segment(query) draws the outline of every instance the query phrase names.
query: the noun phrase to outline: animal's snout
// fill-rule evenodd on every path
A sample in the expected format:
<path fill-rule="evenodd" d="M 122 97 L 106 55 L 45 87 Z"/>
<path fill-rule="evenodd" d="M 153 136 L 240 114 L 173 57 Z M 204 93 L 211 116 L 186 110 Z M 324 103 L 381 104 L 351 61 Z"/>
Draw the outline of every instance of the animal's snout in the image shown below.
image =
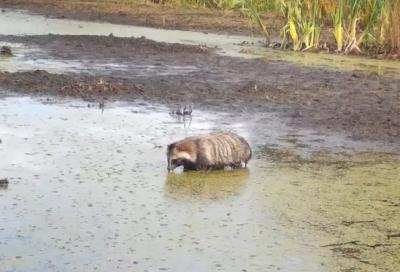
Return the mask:
<path fill-rule="evenodd" d="M 173 172 L 173 171 L 175 168 L 175 166 L 171 163 L 169 161 L 167 168 L 168 172 Z"/>
<path fill-rule="evenodd" d="M 168 172 L 173 172 L 177 166 L 178 165 L 172 164 L 170 164 L 170 166 L 169 164 L 167 168 Z"/>

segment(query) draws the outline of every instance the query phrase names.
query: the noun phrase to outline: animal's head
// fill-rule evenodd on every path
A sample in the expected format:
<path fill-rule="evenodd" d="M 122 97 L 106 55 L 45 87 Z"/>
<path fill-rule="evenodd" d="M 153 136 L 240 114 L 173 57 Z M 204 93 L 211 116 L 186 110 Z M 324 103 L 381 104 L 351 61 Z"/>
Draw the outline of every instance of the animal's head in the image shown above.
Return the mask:
<path fill-rule="evenodd" d="M 180 166 L 184 165 L 188 162 L 192 162 L 193 160 L 192 156 L 190 155 L 188 151 L 185 151 L 183 146 L 182 146 L 178 144 L 174 143 L 169 145 L 168 146 L 167 154 L 168 166 L 168 171 L 171 172 L 176 168 Z"/>

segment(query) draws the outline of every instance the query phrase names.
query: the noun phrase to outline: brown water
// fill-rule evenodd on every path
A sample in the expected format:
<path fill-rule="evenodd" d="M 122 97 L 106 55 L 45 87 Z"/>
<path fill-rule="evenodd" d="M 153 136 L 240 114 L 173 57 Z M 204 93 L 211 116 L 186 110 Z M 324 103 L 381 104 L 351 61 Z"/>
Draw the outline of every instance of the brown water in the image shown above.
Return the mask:
<path fill-rule="evenodd" d="M 0 188 L 0 271 L 275 271 L 396 271 L 400 258 L 400 238 L 386 236 L 400 232 L 400 160 L 398 156 L 376 151 L 390 151 L 391 147 L 380 143 L 352 142 L 342 135 L 323 135 L 310 131 L 291 128 L 279 113 L 267 112 L 257 114 L 221 112 L 195 109 L 192 119 L 184 123 L 169 116 L 167 107 L 142 102 L 106 104 L 105 110 L 98 109 L 97 104 L 73 100 L 57 101 L 45 98 L 41 100 L 22 97 L 0 99 L 0 178 L 6 177 L 10 180 L 7 188 Z M 186 136 L 220 129 L 234 131 L 248 139 L 255 153 L 248 170 L 202 173 L 166 173 L 166 144 Z M 329 245 L 351 242 L 343 245 Z"/>

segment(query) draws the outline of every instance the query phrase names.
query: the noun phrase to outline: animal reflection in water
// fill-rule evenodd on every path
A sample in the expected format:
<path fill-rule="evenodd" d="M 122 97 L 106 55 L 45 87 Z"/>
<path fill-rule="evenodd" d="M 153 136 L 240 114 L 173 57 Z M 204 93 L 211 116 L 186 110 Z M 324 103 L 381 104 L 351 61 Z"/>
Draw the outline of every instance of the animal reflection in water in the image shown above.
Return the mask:
<path fill-rule="evenodd" d="M 220 171 L 206 172 L 202 171 L 194 172 L 196 171 L 185 172 L 179 175 L 171 173 L 167 173 L 167 178 L 165 186 L 165 191 L 166 195 L 178 200 L 193 199 L 217 200 L 237 195 L 244 189 L 250 177 L 249 169 L 240 169 L 229 171 Z"/>
<path fill-rule="evenodd" d="M 185 170 L 219 170 L 227 168 L 246 168 L 248 162 L 251 158 L 252 154 L 251 148 L 245 139 L 233 133 L 227 132 L 215 132 L 186 138 L 180 141 L 168 145 L 167 151 L 168 171 L 172 172 L 176 167 L 183 166 Z"/>
<path fill-rule="evenodd" d="M 188 106 L 186 105 L 182 107 L 183 106 L 178 105 L 176 110 L 171 110 L 169 113 L 172 118 L 176 120 L 180 123 L 183 123 L 184 127 L 184 128 L 188 128 L 191 126 L 192 118 L 192 114 L 193 110 L 191 105 Z"/>

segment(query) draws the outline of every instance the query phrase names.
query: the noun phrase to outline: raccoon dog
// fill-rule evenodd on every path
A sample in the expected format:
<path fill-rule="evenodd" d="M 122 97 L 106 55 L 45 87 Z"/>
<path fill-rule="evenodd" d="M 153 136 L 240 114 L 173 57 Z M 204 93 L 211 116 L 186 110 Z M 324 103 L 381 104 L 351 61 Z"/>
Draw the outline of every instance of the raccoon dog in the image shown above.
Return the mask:
<path fill-rule="evenodd" d="M 243 138 L 233 133 L 227 132 L 215 132 L 217 133 L 212 133 L 189 137 L 177 142 L 168 145 L 167 155 L 168 163 L 168 171 L 172 172 L 177 167 L 184 166 L 184 170 L 201 170 L 224 169 L 225 167 L 240 168 L 240 167 L 245 168 L 252 155 L 251 149 L 247 141 Z"/>

